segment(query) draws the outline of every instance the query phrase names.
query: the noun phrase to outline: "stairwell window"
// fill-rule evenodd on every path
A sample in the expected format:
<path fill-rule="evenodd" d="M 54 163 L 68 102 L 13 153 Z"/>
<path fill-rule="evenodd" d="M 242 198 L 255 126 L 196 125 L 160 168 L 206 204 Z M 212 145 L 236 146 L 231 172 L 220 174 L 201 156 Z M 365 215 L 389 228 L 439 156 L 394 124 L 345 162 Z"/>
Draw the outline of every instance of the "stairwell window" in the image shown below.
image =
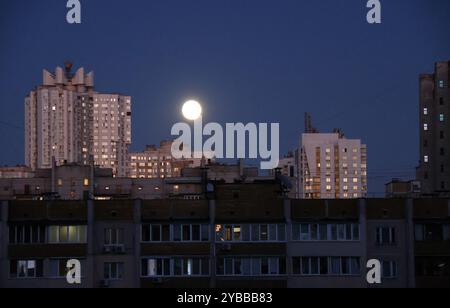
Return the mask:
<path fill-rule="evenodd" d="M 115 262 L 113 263 L 105 263 L 104 266 L 104 279 L 107 280 L 122 280 L 124 275 L 124 263 L 121 263 Z"/>
<path fill-rule="evenodd" d="M 105 239 L 104 244 L 108 246 L 116 246 L 123 245 L 124 243 L 124 229 L 106 228 L 105 231 Z"/>
<path fill-rule="evenodd" d="M 378 227 L 376 233 L 376 241 L 377 245 L 394 245 L 396 242 L 396 232 L 395 228 L 391 227 Z"/>

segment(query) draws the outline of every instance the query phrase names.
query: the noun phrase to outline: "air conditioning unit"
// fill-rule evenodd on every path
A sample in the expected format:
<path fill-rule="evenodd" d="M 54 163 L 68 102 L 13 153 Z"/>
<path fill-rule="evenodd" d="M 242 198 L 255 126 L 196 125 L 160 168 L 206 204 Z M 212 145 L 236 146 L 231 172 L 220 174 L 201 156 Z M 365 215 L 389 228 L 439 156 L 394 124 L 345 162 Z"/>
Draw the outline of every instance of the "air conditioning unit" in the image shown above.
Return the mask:
<path fill-rule="evenodd" d="M 109 280 L 101 280 L 100 285 L 102 288 L 109 288 L 110 285 Z"/>

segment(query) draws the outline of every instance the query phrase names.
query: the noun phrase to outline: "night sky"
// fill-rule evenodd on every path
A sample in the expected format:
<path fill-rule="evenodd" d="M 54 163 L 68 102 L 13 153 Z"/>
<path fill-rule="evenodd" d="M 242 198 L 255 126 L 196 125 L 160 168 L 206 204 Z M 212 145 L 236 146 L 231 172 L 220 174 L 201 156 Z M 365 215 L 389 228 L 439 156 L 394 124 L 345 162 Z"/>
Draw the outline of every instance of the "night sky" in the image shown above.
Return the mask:
<path fill-rule="evenodd" d="M 66 0 L 0 0 L 0 164 L 23 164 L 23 114 L 24 96 L 42 81 L 42 68 L 52 70 L 66 60 L 73 61 L 75 68 L 82 66 L 95 72 L 96 89 L 101 92 L 118 92 L 133 96 L 133 150 L 141 150 L 147 144 L 157 144 L 160 140 L 170 138 L 171 125 L 181 120 L 180 107 L 186 99 L 197 98 L 205 109 L 205 121 L 226 122 L 279 122 L 281 126 L 281 148 L 283 153 L 298 146 L 299 137 L 303 129 L 303 113 L 308 110 L 312 115 L 315 126 L 325 133 L 340 126 L 349 138 L 360 138 L 368 145 L 369 187 L 371 195 L 380 195 L 384 190 L 384 182 L 393 177 L 412 178 L 418 161 L 418 74 L 433 71 L 434 61 L 450 60 L 450 0 L 383 0 L 383 25 L 369 25 L 366 21 L 366 0 L 132 0 L 125 1 L 82 0 L 82 25 L 66 24 Z"/>

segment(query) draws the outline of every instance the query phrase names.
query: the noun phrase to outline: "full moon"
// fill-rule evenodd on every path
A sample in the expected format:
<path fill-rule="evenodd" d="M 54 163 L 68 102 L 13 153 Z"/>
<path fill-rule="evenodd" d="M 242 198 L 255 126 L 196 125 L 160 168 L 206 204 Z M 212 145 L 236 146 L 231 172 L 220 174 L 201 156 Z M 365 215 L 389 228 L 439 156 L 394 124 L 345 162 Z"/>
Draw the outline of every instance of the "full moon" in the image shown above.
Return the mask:
<path fill-rule="evenodd" d="M 194 121 L 201 117 L 202 113 L 202 109 L 201 105 L 197 101 L 191 100 L 184 103 L 182 110 L 183 116 L 187 119 L 191 121 Z"/>

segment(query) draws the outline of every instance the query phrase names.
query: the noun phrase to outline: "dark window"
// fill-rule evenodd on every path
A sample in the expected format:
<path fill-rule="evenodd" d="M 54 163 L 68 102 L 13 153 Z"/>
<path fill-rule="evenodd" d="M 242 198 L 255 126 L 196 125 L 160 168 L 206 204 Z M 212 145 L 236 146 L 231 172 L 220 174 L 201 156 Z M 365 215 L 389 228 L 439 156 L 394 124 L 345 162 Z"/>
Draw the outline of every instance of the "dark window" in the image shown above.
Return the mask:
<path fill-rule="evenodd" d="M 233 199 L 239 199 L 239 192 L 235 191 L 233 193 Z"/>
<path fill-rule="evenodd" d="M 444 190 L 445 190 L 446 184 L 445 186 L 445 182 L 441 182 L 441 189 Z"/>
<path fill-rule="evenodd" d="M 327 275 L 328 273 L 328 258 L 326 257 L 320 257 L 320 275 Z"/>
<path fill-rule="evenodd" d="M 295 175 L 294 168 L 292 165 L 290 168 L 290 177 L 294 177 Z"/>
<path fill-rule="evenodd" d="M 145 242 L 149 242 L 150 240 L 150 226 L 148 225 L 143 225 L 142 228 L 142 241 Z"/>
<path fill-rule="evenodd" d="M 152 225 L 151 232 L 152 230 L 152 234 L 151 236 L 153 241 L 158 242 L 156 241 L 161 241 L 161 226 L 159 225 Z"/>
<path fill-rule="evenodd" d="M 445 171 L 445 169 L 444 165 L 442 165 L 440 166 L 441 172 L 442 173 L 446 172 Z"/>
<path fill-rule="evenodd" d="M 183 241 L 191 241 L 191 238 L 190 225 L 183 225 Z"/>
<path fill-rule="evenodd" d="M 270 274 L 269 273 L 269 259 L 267 258 L 262 258 L 261 261 L 261 274 L 266 275 Z"/>
<path fill-rule="evenodd" d="M 415 237 L 416 241 L 442 241 L 443 239 L 444 228 L 442 224 L 417 224 L 415 227 Z"/>
<path fill-rule="evenodd" d="M 444 136 L 444 131 L 440 131 L 440 139 L 444 139 L 445 135 Z"/>
<path fill-rule="evenodd" d="M 428 140 L 424 140 L 424 146 L 425 148 L 428 147 Z"/>
<path fill-rule="evenodd" d="M 170 241 L 170 226 L 168 225 L 163 225 L 162 228 L 162 240 L 168 242 L 166 241 Z"/>
<path fill-rule="evenodd" d="M 445 149 L 444 148 L 440 148 L 440 155 L 443 156 L 445 155 Z"/>
<path fill-rule="evenodd" d="M 293 274 L 296 275 L 300 275 L 301 273 L 301 258 L 297 257 L 293 258 Z"/>
<path fill-rule="evenodd" d="M 439 277 L 450 277 L 450 257 L 417 257 L 416 260 L 416 272 L 418 276 Z"/>
<path fill-rule="evenodd" d="M 440 97 L 440 101 L 439 99 L 440 105 L 444 105 L 444 98 L 442 97 Z"/>
<path fill-rule="evenodd" d="M 199 225 L 192 225 L 192 240 L 195 241 L 200 241 L 201 239 L 201 226 Z"/>

